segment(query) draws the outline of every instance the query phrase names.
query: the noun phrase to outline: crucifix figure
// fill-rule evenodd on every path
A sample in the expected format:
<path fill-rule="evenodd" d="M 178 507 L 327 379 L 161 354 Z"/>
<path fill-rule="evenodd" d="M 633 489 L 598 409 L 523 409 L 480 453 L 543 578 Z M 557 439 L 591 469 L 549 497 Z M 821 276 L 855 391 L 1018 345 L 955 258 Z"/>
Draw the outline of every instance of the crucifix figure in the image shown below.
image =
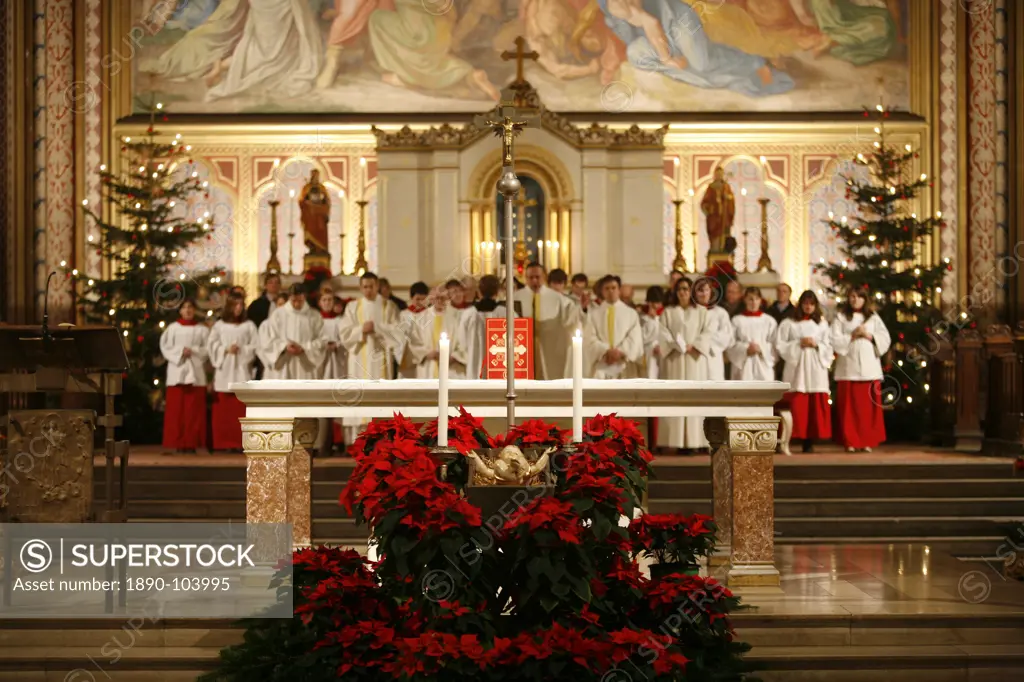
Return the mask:
<path fill-rule="evenodd" d="M 510 114 L 514 112 L 510 107 L 503 109 L 503 120 L 499 121 L 487 120 L 486 124 L 494 130 L 495 136 L 502 137 L 502 163 L 503 167 L 510 168 L 513 166 L 513 142 L 515 137 L 523 128 L 526 124 L 526 121 L 514 121 Z"/>
<path fill-rule="evenodd" d="M 510 61 L 514 59 L 517 63 L 516 74 L 516 79 L 512 84 L 520 84 L 525 82 L 523 69 L 524 65 L 524 60 L 527 59 L 535 61 L 539 59 L 539 53 L 535 51 L 526 52 L 525 47 L 526 41 L 521 35 L 515 39 L 516 51 L 503 51 L 500 56 L 503 61 Z"/>

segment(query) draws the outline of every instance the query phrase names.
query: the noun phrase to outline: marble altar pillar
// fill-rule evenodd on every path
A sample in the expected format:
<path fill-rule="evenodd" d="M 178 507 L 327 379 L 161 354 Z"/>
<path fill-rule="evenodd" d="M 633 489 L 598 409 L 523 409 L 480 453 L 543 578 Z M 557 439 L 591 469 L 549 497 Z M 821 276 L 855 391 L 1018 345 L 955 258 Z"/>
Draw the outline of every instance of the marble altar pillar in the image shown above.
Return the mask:
<path fill-rule="evenodd" d="M 311 542 L 311 451 L 314 445 L 318 429 L 317 419 L 287 419 L 241 418 L 243 445 L 247 459 L 246 504 L 246 523 L 288 523 L 292 525 L 292 542 L 295 547 L 309 546 Z"/>
<path fill-rule="evenodd" d="M 728 522 L 716 520 L 720 526 L 730 525 L 728 583 L 730 587 L 779 586 L 779 573 L 774 564 L 774 460 L 779 422 L 779 417 L 738 418 L 710 417 L 705 419 L 705 431 L 713 451 L 713 485 L 714 509 L 732 516 Z M 728 476 L 724 465 L 728 461 Z"/>

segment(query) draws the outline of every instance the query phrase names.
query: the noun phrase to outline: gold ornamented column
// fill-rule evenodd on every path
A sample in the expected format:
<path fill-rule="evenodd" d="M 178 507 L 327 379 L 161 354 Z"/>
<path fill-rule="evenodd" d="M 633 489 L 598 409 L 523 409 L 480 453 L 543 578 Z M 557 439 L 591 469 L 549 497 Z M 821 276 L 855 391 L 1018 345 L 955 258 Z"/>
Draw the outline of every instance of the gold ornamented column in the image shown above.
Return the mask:
<path fill-rule="evenodd" d="M 774 564 L 774 460 L 779 422 L 779 417 L 717 418 L 705 418 L 705 433 L 719 457 L 724 453 L 728 458 L 730 475 L 726 478 L 721 460 L 713 464 L 713 488 L 715 511 L 719 511 L 720 499 L 727 500 L 731 516 L 730 553 L 728 583 L 731 587 L 779 586 L 779 573 Z"/>
<path fill-rule="evenodd" d="M 311 451 L 319 428 L 316 419 L 281 419 L 241 418 L 243 445 L 247 458 L 246 507 L 246 523 L 288 523 L 292 525 L 293 545 L 297 547 L 308 546 L 311 541 Z"/>
<path fill-rule="evenodd" d="M 713 502 L 712 515 L 718 528 L 716 550 L 709 563 L 713 566 L 728 565 L 731 553 L 732 531 L 732 482 L 731 455 L 729 449 L 725 419 L 717 418 L 705 418 L 704 423 L 705 436 L 709 442 L 711 454 Z"/>

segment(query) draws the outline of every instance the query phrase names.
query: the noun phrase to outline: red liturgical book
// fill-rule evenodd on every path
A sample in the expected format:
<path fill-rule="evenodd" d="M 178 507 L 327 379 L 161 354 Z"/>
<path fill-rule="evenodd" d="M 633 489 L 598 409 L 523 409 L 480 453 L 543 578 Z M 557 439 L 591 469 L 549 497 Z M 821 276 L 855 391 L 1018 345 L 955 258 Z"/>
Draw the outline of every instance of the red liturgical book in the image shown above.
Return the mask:
<path fill-rule="evenodd" d="M 506 345 L 506 320 L 502 318 L 490 318 L 486 321 L 486 350 L 485 379 L 503 379 L 507 378 L 505 357 Z M 514 356 L 515 378 L 520 379 L 534 379 L 533 319 L 527 318 L 515 318 L 514 323 Z"/>

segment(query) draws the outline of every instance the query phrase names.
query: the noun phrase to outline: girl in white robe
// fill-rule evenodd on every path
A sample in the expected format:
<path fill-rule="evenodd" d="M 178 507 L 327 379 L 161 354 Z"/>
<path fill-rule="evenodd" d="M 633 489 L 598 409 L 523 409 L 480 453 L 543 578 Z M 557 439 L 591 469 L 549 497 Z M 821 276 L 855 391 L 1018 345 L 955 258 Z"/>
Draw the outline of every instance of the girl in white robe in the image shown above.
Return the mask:
<path fill-rule="evenodd" d="M 693 286 L 693 299 L 697 304 L 706 308 L 708 312 L 708 320 L 707 325 L 710 336 L 710 345 L 707 353 L 709 374 L 706 378 L 712 381 L 725 381 L 725 354 L 727 349 L 733 345 L 733 328 L 729 314 L 716 300 L 716 292 L 710 278 L 702 276 Z"/>
<path fill-rule="evenodd" d="M 584 327 L 584 354 L 585 362 L 584 375 L 600 379 L 627 379 L 639 377 L 643 355 L 643 341 L 640 319 L 637 313 L 620 299 L 621 285 L 618 276 L 609 275 L 603 279 L 602 292 L 604 302 L 588 310 Z"/>
<path fill-rule="evenodd" d="M 869 292 L 865 289 L 851 289 L 831 326 L 831 342 L 836 354 L 835 380 L 837 385 L 835 402 L 837 421 L 836 438 L 850 453 L 858 450 L 869 452 L 885 440 L 885 429 L 881 402 L 882 357 L 889 349 L 891 341 L 889 333 L 884 323 L 871 307 Z"/>
<path fill-rule="evenodd" d="M 828 440 L 832 437 L 829 372 L 833 359 L 830 330 L 815 292 L 808 290 L 802 293 L 795 307 L 791 307 L 789 316 L 780 323 L 776 336 L 776 349 L 783 363 L 782 381 L 791 385 L 783 400 L 791 414 L 792 424 L 790 438 L 803 440 L 803 452 L 812 452 L 814 440 Z"/>
<path fill-rule="evenodd" d="M 658 346 L 661 333 L 660 317 L 664 308 L 664 290 L 659 286 L 652 286 L 647 289 L 645 306 L 639 309 L 644 349 L 644 368 L 643 375 L 650 379 L 658 379 L 660 375 L 660 359 L 655 355 L 654 350 Z"/>
<path fill-rule="evenodd" d="M 774 381 L 774 368 L 776 359 L 775 338 L 778 325 L 774 319 L 762 311 L 762 299 L 760 290 L 755 287 L 748 287 L 744 294 L 744 310 L 732 318 L 733 334 L 733 342 L 727 351 L 731 372 L 731 379 L 747 381 Z"/>
<path fill-rule="evenodd" d="M 263 325 L 269 327 L 266 336 L 261 335 L 260 352 L 267 368 L 272 369 L 278 379 L 317 379 L 324 360 L 325 342 L 323 336 L 323 322 L 319 312 L 308 305 L 302 286 L 297 284 L 292 286 L 289 303 L 276 310 Z"/>
<path fill-rule="evenodd" d="M 194 452 L 206 443 L 207 416 L 206 411 L 206 390 L 207 380 L 205 364 L 208 359 L 208 343 L 210 329 L 196 319 L 196 304 L 190 299 L 186 299 L 179 308 L 179 319 L 167 326 L 160 339 L 161 353 L 167 362 L 165 408 L 163 438 L 163 448 L 176 452 Z"/>
<path fill-rule="evenodd" d="M 232 383 L 252 380 L 258 340 L 258 333 L 255 324 L 246 318 L 246 310 L 243 297 L 236 294 L 228 294 L 221 319 L 214 324 L 209 336 L 209 351 L 211 363 L 214 369 L 214 399 L 211 416 L 212 426 L 212 440 L 211 449 L 217 451 L 242 451 L 242 434 L 239 419 L 245 416 L 245 407 L 229 389 Z"/>
<path fill-rule="evenodd" d="M 660 357 L 662 378 L 669 380 L 686 380 L 703 381 L 708 380 L 713 362 L 711 357 L 712 335 L 709 325 L 709 310 L 693 302 L 691 284 L 688 278 L 683 277 L 678 280 L 660 317 L 661 332 L 659 341 L 654 353 Z M 708 444 L 704 434 L 702 417 L 659 418 L 656 442 L 660 447 L 687 450 L 707 448 Z"/>

